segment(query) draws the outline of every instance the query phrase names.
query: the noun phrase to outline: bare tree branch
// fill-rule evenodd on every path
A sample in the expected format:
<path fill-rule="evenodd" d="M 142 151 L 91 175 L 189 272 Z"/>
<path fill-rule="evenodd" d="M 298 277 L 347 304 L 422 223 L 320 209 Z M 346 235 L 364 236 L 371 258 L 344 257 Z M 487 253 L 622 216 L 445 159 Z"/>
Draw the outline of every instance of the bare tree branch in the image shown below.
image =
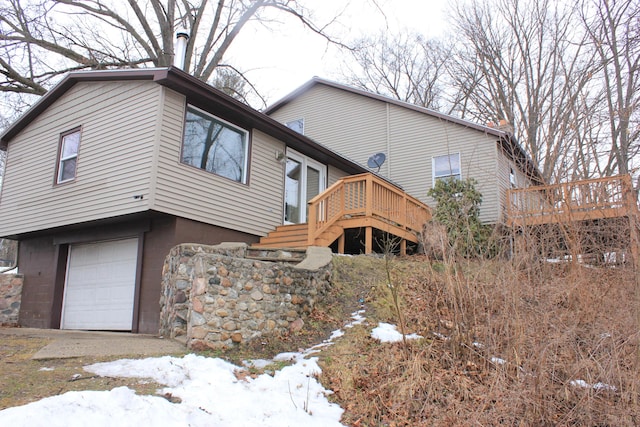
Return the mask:
<path fill-rule="evenodd" d="M 277 21 L 267 21 L 261 11 L 272 9 L 284 16 L 293 16 L 310 29 L 332 43 L 343 46 L 329 34 L 329 28 L 334 21 L 319 25 L 307 15 L 308 11 L 302 5 L 302 0 L 130 0 L 123 2 L 119 0 L 4 0 L 0 5 L 0 74 L 0 92 L 13 93 L 43 94 L 60 74 L 68 70 L 142 66 L 168 66 L 173 63 L 175 31 L 185 25 L 190 33 L 185 59 L 186 69 L 196 77 L 206 81 L 215 77 L 215 71 L 238 36 L 248 24 L 259 21 L 265 25 L 276 25 Z M 254 90 L 253 85 L 246 85 L 247 89 Z"/>

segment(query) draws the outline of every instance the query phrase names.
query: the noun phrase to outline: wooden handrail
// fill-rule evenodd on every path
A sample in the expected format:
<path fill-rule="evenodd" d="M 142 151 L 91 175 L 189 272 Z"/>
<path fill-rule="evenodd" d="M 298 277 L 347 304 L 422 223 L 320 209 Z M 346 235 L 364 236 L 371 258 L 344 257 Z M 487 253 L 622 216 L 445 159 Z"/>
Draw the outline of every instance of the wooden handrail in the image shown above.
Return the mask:
<path fill-rule="evenodd" d="M 310 200 L 308 204 L 309 208 L 308 222 L 309 226 L 309 245 L 313 245 L 315 241 L 322 233 L 341 219 L 359 216 L 376 217 L 406 230 L 416 232 L 422 231 L 422 227 L 431 217 L 431 209 L 425 204 L 393 185 L 370 173 L 343 177 L 322 193 Z"/>
<path fill-rule="evenodd" d="M 574 219 L 597 218 L 599 213 L 609 212 L 609 215 L 625 216 L 633 206 L 637 209 L 637 204 L 628 200 L 633 189 L 630 175 L 618 175 L 620 176 L 607 177 L 519 189 L 513 189 L 507 190 L 507 223 L 522 222 L 535 219 L 537 223 L 548 222 L 542 217 L 548 217 L 550 223 L 552 217 L 556 221 L 570 221 Z"/>

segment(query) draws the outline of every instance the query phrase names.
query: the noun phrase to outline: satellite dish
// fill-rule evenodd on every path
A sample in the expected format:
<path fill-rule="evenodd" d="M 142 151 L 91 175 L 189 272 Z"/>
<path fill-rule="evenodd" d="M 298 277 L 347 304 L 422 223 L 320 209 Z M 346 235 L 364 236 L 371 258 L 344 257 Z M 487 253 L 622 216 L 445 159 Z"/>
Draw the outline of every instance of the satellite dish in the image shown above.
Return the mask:
<path fill-rule="evenodd" d="M 378 173 L 380 169 L 384 162 L 385 162 L 386 158 L 385 154 L 381 152 L 375 154 L 370 157 L 369 158 L 367 163 L 368 167 L 372 169 L 377 168 Z"/>

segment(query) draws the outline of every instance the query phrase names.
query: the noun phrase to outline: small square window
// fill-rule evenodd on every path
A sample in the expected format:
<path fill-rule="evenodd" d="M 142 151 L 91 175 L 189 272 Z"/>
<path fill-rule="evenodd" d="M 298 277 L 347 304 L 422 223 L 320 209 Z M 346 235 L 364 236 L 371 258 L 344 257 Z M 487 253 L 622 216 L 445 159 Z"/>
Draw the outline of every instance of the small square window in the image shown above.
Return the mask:
<path fill-rule="evenodd" d="M 304 119 L 300 118 L 300 119 L 295 120 L 285 123 L 286 126 L 295 131 L 299 133 L 304 135 Z"/>
<path fill-rule="evenodd" d="M 60 138 L 57 169 L 56 179 L 56 183 L 62 183 L 74 180 L 76 178 L 77 166 L 77 162 L 80 143 L 80 129 L 78 128 L 62 134 Z"/>
<path fill-rule="evenodd" d="M 435 186 L 436 180 L 443 179 L 454 179 L 458 180 L 461 179 L 460 158 L 460 154 L 458 153 L 453 154 L 433 157 L 433 181 Z"/>

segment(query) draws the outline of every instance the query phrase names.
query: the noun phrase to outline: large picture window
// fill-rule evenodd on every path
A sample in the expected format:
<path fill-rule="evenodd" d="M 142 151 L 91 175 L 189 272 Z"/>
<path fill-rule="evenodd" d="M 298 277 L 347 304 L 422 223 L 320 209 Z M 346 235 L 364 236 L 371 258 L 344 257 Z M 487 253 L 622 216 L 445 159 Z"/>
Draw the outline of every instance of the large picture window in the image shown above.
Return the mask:
<path fill-rule="evenodd" d="M 61 134 L 60 138 L 57 169 L 56 174 L 56 183 L 62 183 L 74 180 L 76 177 L 77 164 L 80 142 L 80 129 L 78 128 L 71 131 Z"/>
<path fill-rule="evenodd" d="M 461 179 L 460 158 L 460 153 L 456 153 L 454 154 L 433 157 L 433 182 L 435 186 L 436 180 L 443 179 Z"/>
<path fill-rule="evenodd" d="M 248 132 L 232 125 L 193 107 L 189 106 L 187 109 L 185 129 L 181 158 L 181 162 L 242 183 L 246 183 L 247 168 Z"/>

